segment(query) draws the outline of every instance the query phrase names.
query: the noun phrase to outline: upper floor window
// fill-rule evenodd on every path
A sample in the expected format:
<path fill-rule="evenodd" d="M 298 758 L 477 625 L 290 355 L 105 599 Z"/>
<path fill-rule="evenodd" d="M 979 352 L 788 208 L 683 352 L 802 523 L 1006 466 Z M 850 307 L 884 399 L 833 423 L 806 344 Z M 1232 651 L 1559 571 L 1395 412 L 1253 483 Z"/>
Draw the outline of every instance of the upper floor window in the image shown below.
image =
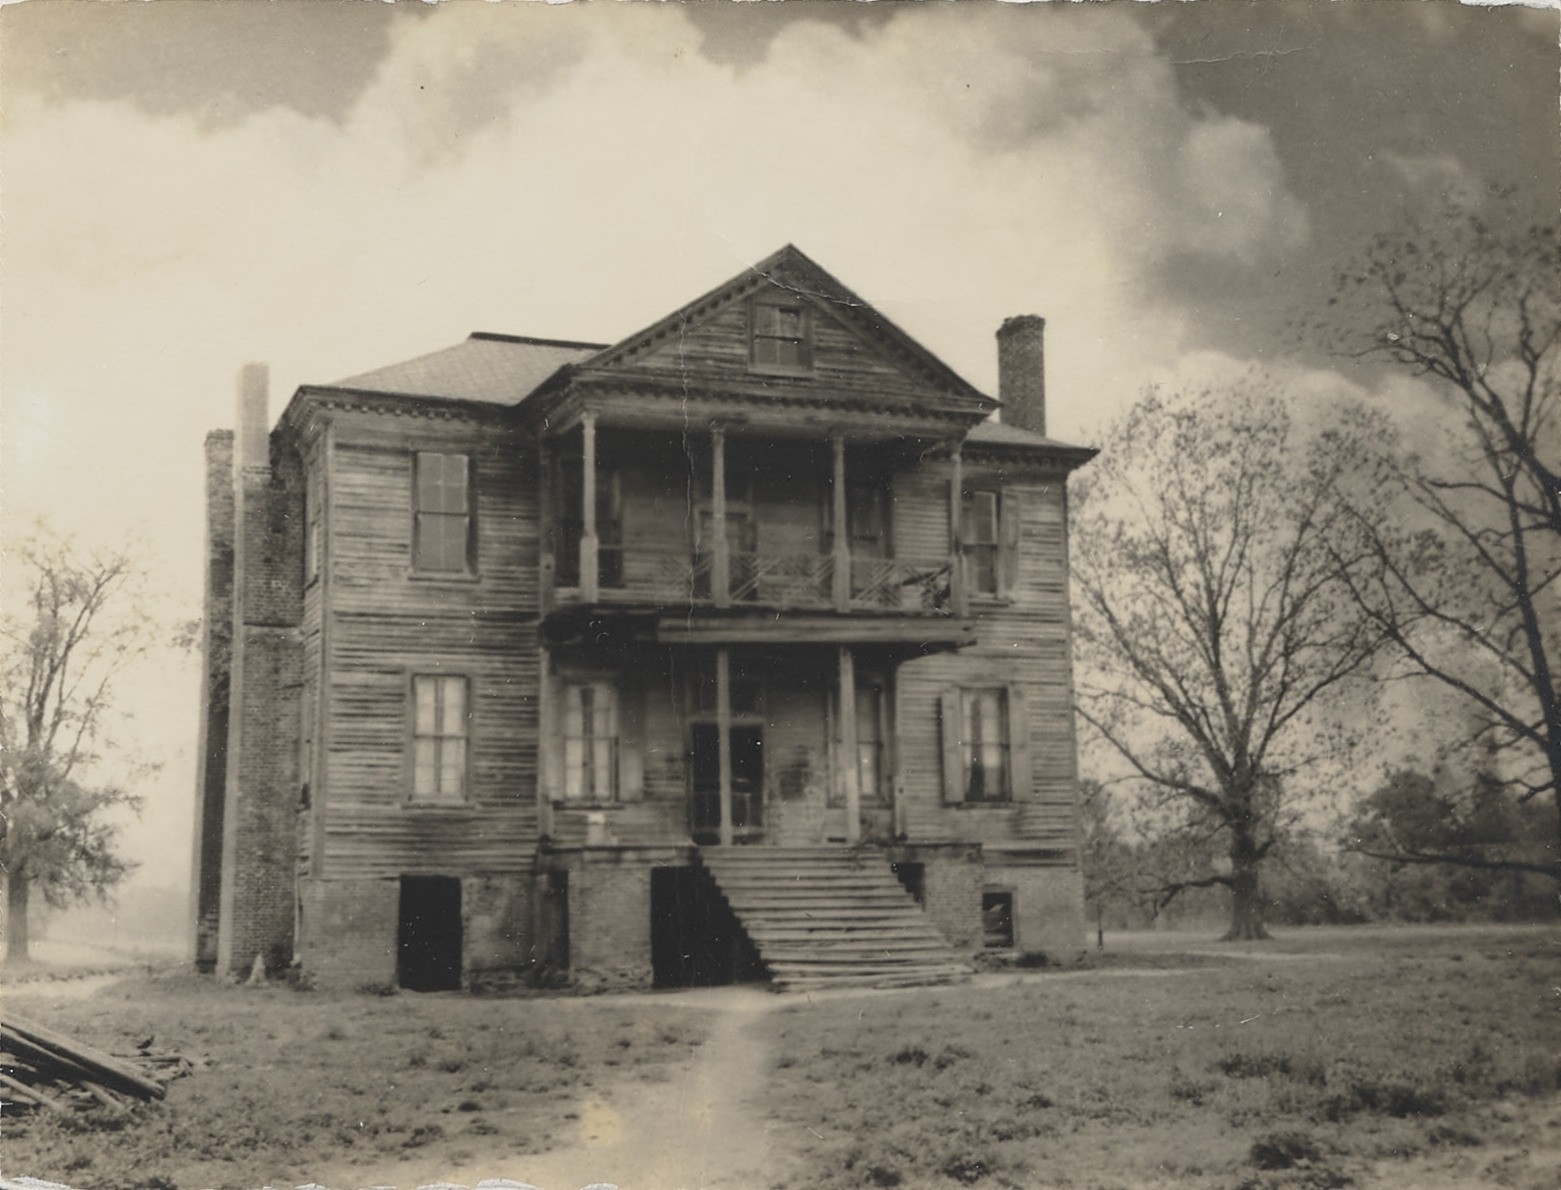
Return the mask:
<path fill-rule="evenodd" d="M 412 677 L 413 722 L 412 801 L 418 803 L 445 804 L 464 802 L 467 792 L 469 721 L 469 683 L 464 676 L 419 674 Z"/>
<path fill-rule="evenodd" d="M 417 452 L 414 463 L 414 570 L 436 573 L 463 573 L 471 570 L 473 529 L 471 477 L 471 461 L 468 455 L 436 452 Z"/>
<path fill-rule="evenodd" d="M 564 763 L 564 796 L 566 800 L 600 803 L 616 800 L 619 792 L 619 718 L 617 692 L 614 686 L 604 681 L 566 684 L 563 691 Z"/>
<path fill-rule="evenodd" d="M 846 507 L 849 550 L 853 556 L 868 558 L 885 557 L 888 553 L 888 519 L 884 485 L 876 481 L 848 479 L 846 485 Z M 835 541 L 834 508 L 833 495 L 826 487 L 824 494 L 824 527 L 822 551 L 826 553 L 833 551 Z"/>
<path fill-rule="evenodd" d="M 1000 498 L 998 492 L 987 490 L 965 490 L 962 497 L 961 518 L 961 542 L 966 588 L 970 593 L 996 595 L 1000 592 L 1001 568 Z"/>
<path fill-rule="evenodd" d="M 807 308 L 800 301 L 792 302 L 767 297 L 754 300 L 750 306 L 750 361 L 755 368 L 793 371 L 812 369 L 811 325 Z"/>

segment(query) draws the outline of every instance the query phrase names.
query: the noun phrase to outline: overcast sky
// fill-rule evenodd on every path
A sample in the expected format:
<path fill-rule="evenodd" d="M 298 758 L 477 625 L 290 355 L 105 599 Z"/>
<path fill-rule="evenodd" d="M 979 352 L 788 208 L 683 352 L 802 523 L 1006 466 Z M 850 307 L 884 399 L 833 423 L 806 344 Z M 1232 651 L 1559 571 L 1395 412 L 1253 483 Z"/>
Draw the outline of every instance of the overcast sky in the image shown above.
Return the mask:
<path fill-rule="evenodd" d="M 331 381 L 460 341 L 473 329 L 612 342 L 792 241 L 981 388 L 995 384 L 994 329 L 1010 313 L 1047 317 L 1051 430 L 1085 442 L 1148 381 L 1193 382 L 1259 363 L 1286 373 L 1301 393 L 1349 389 L 1409 407 L 1414 386 L 1369 373 L 1347 373 L 1291 329 L 1326 298 L 1332 275 L 1410 206 L 1450 193 L 1506 211 L 1485 196 L 1516 186 L 1519 214 L 1553 217 L 1561 185 L 1557 156 L 1558 12 L 1414 0 L 987 5 L 819 2 L 559 5 L 305 0 L 123 3 L 38 0 L 0 9 L 0 414 L 4 533 L 14 536 L 39 514 L 91 541 L 142 540 L 170 614 L 199 613 L 203 434 L 232 422 L 234 375 L 250 359 L 271 365 L 274 415 L 299 383 Z M 131 848 L 167 883 L 183 881 L 192 796 L 197 668 L 184 663 L 135 688 L 147 749 L 168 762 Z"/>

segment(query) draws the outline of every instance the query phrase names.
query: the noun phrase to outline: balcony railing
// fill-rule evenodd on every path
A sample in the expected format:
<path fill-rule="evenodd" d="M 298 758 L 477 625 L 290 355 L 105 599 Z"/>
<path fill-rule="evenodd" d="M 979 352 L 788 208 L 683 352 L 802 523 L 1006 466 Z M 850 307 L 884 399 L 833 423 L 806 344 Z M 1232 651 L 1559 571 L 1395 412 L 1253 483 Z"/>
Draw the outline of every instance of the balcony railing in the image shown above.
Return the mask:
<path fill-rule="evenodd" d="M 718 598 L 713 554 L 702 552 L 680 553 L 613 545 L 599 547 L 599 603 L 662 606 L 714 605 L 751 606 L 777 610 L 841 610 L 895 612 L 912 615 L 952 615 L 948 561 L 852 558 L 849 591 L 842 609 L 835 583 L 836 561 L 834 555 L 814 553 L 733 552 L 729 555 L 726 597 Z M 557 600 L 567 604 L 581 598 L 569 566 L 561 571 Z"/>

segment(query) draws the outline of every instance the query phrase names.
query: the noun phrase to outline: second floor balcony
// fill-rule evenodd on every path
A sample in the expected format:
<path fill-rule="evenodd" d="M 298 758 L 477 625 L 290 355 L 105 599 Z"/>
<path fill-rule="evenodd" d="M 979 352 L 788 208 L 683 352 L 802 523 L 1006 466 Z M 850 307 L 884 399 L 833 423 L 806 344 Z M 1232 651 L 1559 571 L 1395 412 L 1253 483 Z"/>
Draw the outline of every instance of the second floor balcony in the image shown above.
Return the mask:
<path fill-rule="evenodd" d="M 965 566 L 957 565 L 948 480 L 942 473 L 905 483 L 902 478 L 922 466 L 917 459 L 893 454 L 885 443 L 847 443 L 845 436 L 791 440 L 728 435 L 717 427 L 701 437 L 600 431 L 588 417 L 571 440 L 555 441 L 549 461 L 549 530 L 544 548 L 547 600 L 554 607 L 603 605 L 664 610 L 681 608 L 852 613 L 916 617 L 961 617 Z"/>

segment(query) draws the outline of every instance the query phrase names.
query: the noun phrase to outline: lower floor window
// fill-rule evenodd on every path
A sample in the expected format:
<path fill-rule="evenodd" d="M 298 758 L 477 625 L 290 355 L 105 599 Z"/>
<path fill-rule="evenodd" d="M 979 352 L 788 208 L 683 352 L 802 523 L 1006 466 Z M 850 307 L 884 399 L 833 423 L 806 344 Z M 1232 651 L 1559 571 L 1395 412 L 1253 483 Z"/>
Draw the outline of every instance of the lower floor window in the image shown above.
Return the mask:
<path fill-rule="evenodd" d="M 606 682 L 571 683 L 564 688 L 564 794 L 566 801 L 605 802 L 615 800 L 618 792 L 618 716 L 617 691 Z"/>
<path fill-rule="evenodd" d="M 439 803 L 461 802 L 466 798 L 468 735 L 468 680 L 461 676 L 433 675 L 413 675 L 412 686 L 414 708 L 412 798 L 416 802 Z"/>
<path fill-rule="evenodd" d="M 966 690 L 962 692 L 962 746 L 966 788 L 965 795 L 970 800 L 1004 800 L 1010 795 L 1007 692 L 1000 688 Z"/>

